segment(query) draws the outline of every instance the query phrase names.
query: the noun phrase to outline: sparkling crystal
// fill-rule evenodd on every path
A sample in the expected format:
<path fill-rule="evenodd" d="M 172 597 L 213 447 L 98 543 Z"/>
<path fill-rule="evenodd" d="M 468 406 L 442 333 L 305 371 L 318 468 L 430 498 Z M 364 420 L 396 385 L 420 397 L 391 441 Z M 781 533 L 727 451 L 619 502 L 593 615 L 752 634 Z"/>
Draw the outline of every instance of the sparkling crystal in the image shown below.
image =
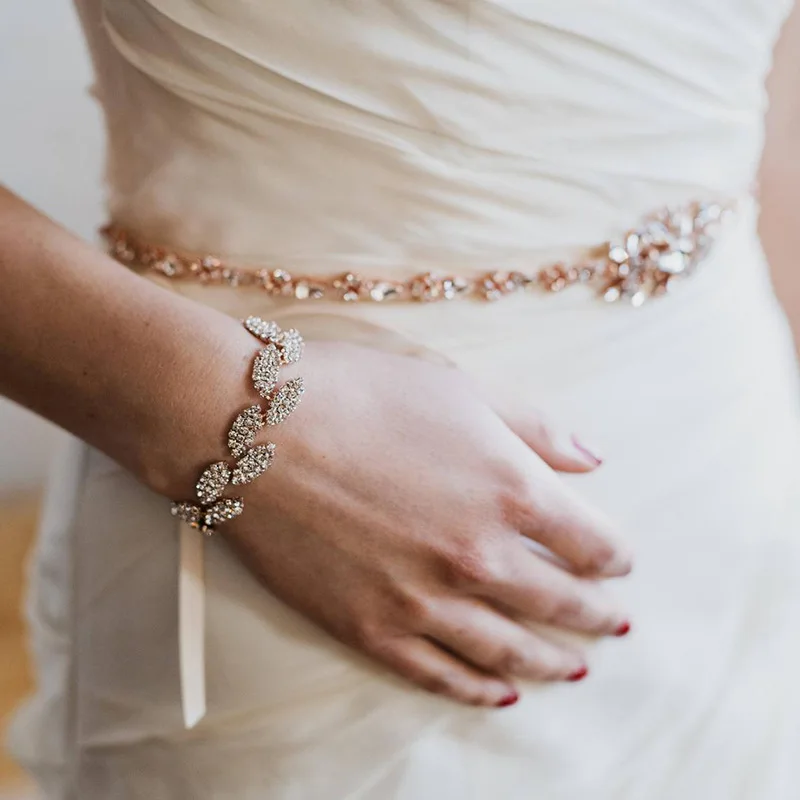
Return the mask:
<path fill-rule="evenodd" d="M 333 287 L 337 290 L 341 292 L 341 299 L 347 302 L 355 302 L 359 300 L 363 284 L 362 277 L 356 274 L 348 272 L 335 278 L 333 282 Z"/>
<path fill-rule="evenodd" d="M 255 404 L 242 411 L 234 421 L 228 435 L 228 446 L 231 453 L 235 458 L 241 457 L 254 442 L 256 434 L 265 424 L 264 418 L 260 405 Z"/>
<path fill-rule="evenodd" d="M 275 339 L 280 333 L 280 327 L 274 322 L 265 320 L 256 316 L 250 316 L 244 320 L 244 326 L 248 331 L 262 341 L 268 344 L 273 343 Z"/>
<path fill-rule="evenodd" d="M 646 228 L 647 236 L 656 247 L 662 247 L 668 245 L 671 239 L 669 232 L 665 226 L 661 222 L 655 221 L 651 221 Z"/>
<path fill-rule="evenodd" d="M 272 442 L 267 444 L 257 446 L 247 451 L 245 455 L 238 461 L 232 476 L 232 484 L 237 485 L 248 484 L 268 469 L 272 462 L 275 451 L 275 446 Z"/>
<path fill-rule="evenodd" d="M 252 377 L 256 391 L 263 397 L 268 397 L 277 383 L 279 373 L 281 364 L 281 357 L 280 352 L 276 346 L 271 344 L 258 353 L 255 360 L 252 373 Z"/>
<path fill-rule="evenodd" d="M 700 229 L 711 223 L 718 221 L 722 217 L 723 210 L 720 204 L 712 203 L 710 204 L 702 204 L 699 208 L 695 220 L 695 228 Z"/>
<path fill-rule="evenodd" d="M 235 288 L 239 286 L 242 281 L 242 276 L 238 269 L 231 268 L 227 268 L 223 270 L 222 277 L 225 283 L 229 286 Z"/>
<path fill-rule="evenodd" d="M 196 494 L 201 503 L 205 504 L 212 503 L 220 497 L 229 483 L 231 476 L 231 472 L 228 466 L 224 461 L 220 461 L 213 464 L 206 468 L 200 477 L 196 485 Z"/>
<path fill-rule="evenodd" d="M 172 515 L 195 527 L 199 525 L 203 513 L 201 508 L 194 504 L 186 502 L 179 502 L 173 504 L 171 508 Z"/>
<path fill-rule="evenodd" d="M 646 292 L 641 289 L 630 295 L 629 301 L 633 307 L 641 307 L 647 298 Z"/>
<path fill-rule="evenodd" d="M 401 286 L 397 284 L 389 282 L 381 281 L 373 284 L 369 290 L 370 297 L 373 301 L 380 302 L 396 298 L 401 292 Z"/>
<path fill-rule="evenodd" d="M 286 365 L 296 363 L 301 359 L 304 348 L 304 342 L 300 333 L 295 329 L 289 329 L 278 334 L 275 341 L 280 350 L 281 358 L 282 363 Z"/>
<path fill-rule="evenodd" d="M 658 268 L 662 271 L 671 274 L 677 274 L 684 271 L 687 265 L 686 258 L 682 252 L 678 251 L 672 251 L 662 254 L 658 259 Z"/>
<path fill-rule="evenodd" d="M 325 286 L 321 283 L 316 283 L 312 281 L 303 279 L 295 282 L 293 291 L 295 298 L 299 300 L 314 299 L 318 299 L 323 297 L 325 293 Z"/>
<path fill-rule="evenodd" d="M 672 214 L 671 222 L 679 237 L 685 237 L 691 235 L 694 227 L 694 218 L 684 211 L 677 211 Z"/>
<path fill-rule="evenodd" d="M 273 288 L 282 294 L 291 293 L 292 287 L 292 275 L 283 269 L 273 269 L 270 276 Z"/>
<path fill-rule="evenodd" d="M 240 498 L 223 498 L 207 508 L 203 509 L 203 521 L 207 527 L 212 527 L 222 522 L 233 519 L 241 514 L 244 508 L 244 501 Z"/>
<path fill-rule="evenodd" d="M 626 262 L 628 258 L 628 254 L 625 249 L 625 248 L 620 245 L 614 245 L 609 248 L 608 256 L 611 261 L 621 265 Z"/>
<path fill-rule="evenodd" d="M 481 291 L 484 298 L 488 301 L 495 301 L 501 298 L 502 294 L 493 277 L 490 276 L 483 279 L 481 286 Z"/>
<path fill-rule="evenodd" d="M 619 300 L 621 296 L 621 288 L 617 285 L 612 285 L 606 289 L 603 295 L 603 299 L 609 303 L 615 302 Z"/>
<path fill-rule="evenodd" d="M 441 280 L 431 273 L 426 273 L 413 279 L 411 283 L 411 294 L 414 299 L 424 302 L 431 302 L 441 299 Z"/>
<path fill-rule="evenodd" d="M 454 276 L 449 276 L 441 277 L 430 275 L 427 284 L 425 300 L 432 301 L 450 300 L 465 292 L 469 289 L 469 285 L 464 279 Z"/>
<path fill-rule="evenodd" d="M 268 425 L 274 425 L 278 424 L 287 418 L 295 409 L 298 405 L 304 392 L 304 384 L 301 376 L 288 381 L 276 392 L 271 401 L 266 413 L 266 421 Z"/>
<path fill-rule="evenodd" d="M 175 255 L 168 255 L 153 264 L 153 266 L 156 270 L 168 277 L 173 277 L 179 272 L 179 267 Z"/>
<path fill-rule="evenodd" d="M 455 298 L 457 294 L 457 289 L 454 281 L 450 278 L 445 278 L 442 281 L 441 289 L 443 298 L 449 300 Z"/>
<path fill-rule="evenodd" d="M 304 300 L 308 298 L 310 293 L 310 288 L 308 282 L 303 280 L 299 280 L 295 285 L 294 290 L 294 294 L 296 299 Z"/>
<path fill-rule="evenodd" d="M 641 247 L 640 237 L 637 233 L 633 232 L 626 237 L 625 246 L 625 250 L 630 257 L 635 257 L 639 255 Z"/>

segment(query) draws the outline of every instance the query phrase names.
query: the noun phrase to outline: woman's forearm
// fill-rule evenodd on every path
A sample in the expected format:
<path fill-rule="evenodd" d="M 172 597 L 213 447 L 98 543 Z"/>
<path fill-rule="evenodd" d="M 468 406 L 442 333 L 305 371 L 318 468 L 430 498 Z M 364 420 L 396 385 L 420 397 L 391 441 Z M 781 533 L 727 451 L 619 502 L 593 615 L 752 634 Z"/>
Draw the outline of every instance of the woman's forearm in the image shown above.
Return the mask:
<path fill-rule="evenodd" d="M 198 465 L 214 457 L 213 448 L 236 404 L 232 397 L 244 395 L 246 362 L 253 349 L 248 337 L 232 319 L 167 291 L 126 270 L 97 249 L 81 241 L 0 187 L 0 392 L 92 444 L 128 468 L 154 488 L 168 493 L 188 490 Z M 204 438 L 205 453 L 197 443 Z"/>

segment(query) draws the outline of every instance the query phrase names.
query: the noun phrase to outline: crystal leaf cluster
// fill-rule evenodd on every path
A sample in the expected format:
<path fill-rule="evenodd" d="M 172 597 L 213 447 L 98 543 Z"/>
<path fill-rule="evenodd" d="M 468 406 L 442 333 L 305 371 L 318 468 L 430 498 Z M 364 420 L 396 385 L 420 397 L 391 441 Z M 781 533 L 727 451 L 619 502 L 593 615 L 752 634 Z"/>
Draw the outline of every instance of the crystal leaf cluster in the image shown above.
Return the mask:
<path fill-rule="evenodd" d="M 192 526 L 208 534 L 214 533 L 217 525 L 240 515 L 244 508 L 244 499 L 237 497 L 223 497 L 229 485 L 239 486 L 249 484 L 269 469 L 273 461 L 276 449 L 274 442 L 255 446 L 256 435 L 266 425 L 276 425 L 284 420 L 295 410 L 304 392 L 303 380 L 298 376 L 276 389 L 281 366 L 296 363 L 303 353 L 303 341 L 298 331 L 291 329 L 284 331 L 274 322 L 266 321 L 258 317 L 249 317 L 244 322 L 245 328 L 267 346 L 257 353 L 252 370 L 253 385 L 257 392 L 268 401 L 266 411 L 257 403 L 242 410 L 233 421 L 227 436 L 228 449 L 236 462 L 232 468 L 225 460 L 212 463 L 202 473 L 195 486 L 197 501 L 173 503 L 172 514 Z"/>

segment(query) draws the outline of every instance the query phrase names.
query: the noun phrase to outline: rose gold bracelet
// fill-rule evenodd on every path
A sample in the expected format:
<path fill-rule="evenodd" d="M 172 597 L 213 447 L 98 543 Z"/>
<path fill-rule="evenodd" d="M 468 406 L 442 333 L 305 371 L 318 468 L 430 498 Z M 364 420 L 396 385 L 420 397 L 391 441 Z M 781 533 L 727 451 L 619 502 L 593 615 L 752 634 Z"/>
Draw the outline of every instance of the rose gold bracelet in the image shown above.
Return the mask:
<path fill-rule="evenodd" d="M 432 302 L 465 297 L 493 300 L 518 291 L 537 288 L 556 293 L 570 285 L 584 283 L 593 286 L 608 303 L 624 298 L 639 307 L 647 298 L 665 293 L 674 279 L 690 274 L 707 254 L 720 224 L 734 208 L 735 203 L 693 203 L 688 205 L 660 210 L 647 217 L 640 226 L 626 232 L 618 241 L 608 242 L 589 252 L 584 260 L 574 264 L 555 263 L 530 273 L 518 271 L 494 271 L 470 278 L 438 275 L 428 272 L 403 280 L 367 278 L 352 271 L 334 276 L 297 275 L 280 268 L 259 268 L 227 265 L 217 256 L 186 254 L 167 247 L 143 242 L 131 232 L 112 222 L 102 230 L 113 256 L 127 266 L 156 273 L 177 280 L 193 280 L 203 284 L 261 288 L 271 296 L 305 300 L 321 299 L 350 302 L 366 301 L 379 302 L 402 301 Z"/>
<path fill-rule="evenodd" d="M 214 533 L 218 525 L 239 516 L 244 511 L 244 500 L 240 497 L 222 497 L 229 484 L 236 486 L 249 484 L 266 471 L 272 464 L 276 448 L 274 443 L 255 445 L 256 434 L 265 426 L 277 425 L 288 417 L 300 402 L 304 391 L 303 378 L 292 378 L 277 389 L 280 367 L 300 361 L 304 344 L 299 332 L 293 329 L 282 331 L 276 323 L 265 321 L 257 317 L 248 317 L 243 323 L 246 329 L 267 346 L 256 354 L 252 370 L 253 386 L 260 396 L 268 401 L 265 410 L 259 402 L 242 410 L 232 424 L 227 437 L 227 445 L 231 455 L 236 461 L 234 466 L 223 460 L 210 464 L 202 473 L 195 487 L 197 501 L 175 501 L 170 512 L 193 527 L 209 535 Z"/>

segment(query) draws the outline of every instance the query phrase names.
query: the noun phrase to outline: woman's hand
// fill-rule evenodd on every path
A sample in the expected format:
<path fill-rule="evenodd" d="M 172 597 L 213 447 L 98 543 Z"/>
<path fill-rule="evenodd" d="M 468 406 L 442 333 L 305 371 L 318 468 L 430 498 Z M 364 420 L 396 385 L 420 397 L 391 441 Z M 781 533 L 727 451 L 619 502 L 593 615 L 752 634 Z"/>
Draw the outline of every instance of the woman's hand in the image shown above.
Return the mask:
<path fill-rule="evenodd" d="M 312 344 L 301 365 L 309 389 L 297 413 L 273 431 L 279 450 L 273 468 L 244 492 L 247 513 L 227 526 L 227 535 L 276 594 L 336 636 L 370 654 L 421 685 L 467 702 L 498 705 L 512 696 L 511 677 L 558 679 L 581 673 L 582 655 L 528 628 L 531 621 L 596 634 L 614 633 L 624 618 L 600 593 L 596 577 L 625 574 L 629 562 L 613 543 L 608 524 L 569 493 L 545 462 L 559 469 L 588 469 L 577 452 L 559 454 L 533 420 L 509 427 L 455 370 L 341 344 Z M 171 498 L 192 497 L 197 470 L 225 454 L 223 432 L 247 396 L 244 383 L 255 351 L 253 339 L 233 319 L 163 290 L 122 268 L 0 189 L 0 266 L 7 311 L 0 319 L 0 391 L 72 432 L 128 468 L 151 488 Z M 525 546 L 537 542 L 563 562 L 562 566 Z"/>
<path fill-rule="evenodd" d="M 530 627 L 532 622 L 592 635 L 612 635 L 626 631 L 625 615 L 604 595 L 597 579 L 625 575 L 631 566 L 608 521 L 573 495 L 550 468 L 587 472 L 599 463 L 571 442 L 560 448 L 537 420 L 503 421 L 457 370 L 340 343 L 312 343 L 300 365 L 285 370 L 283 378 L 302 373 L 307 389 L 301 406 L 287 422 L 269 431 L 278 448 L 275 464 L 264 477 L 245 489 L 246 514 L 220 529 L 275 594 L 342 641 L 370 655 L 426 689 L 475 705 L 505 705 L 517 699 L 511 679 L 570 680 L 586 674 L 583 654 Z"/>
<path fill-rule="evenodd" d="M 247 513 L 227 526 L 227 536 L 277 595 L 337 636 L 423 686 L 467 702 L 498 705 L 512 697 L 511 677 L 558 679 L 581 673 L 582 655 L 529 628 L 531 621 L 598 635 L 616 632 L 625 619 L 601 593 L 596 578 L 626 574 L 629 561 L 614 542 L 608 523 L 573 496 L 550 469 L 591 469 L 578 451 L 560 451 L 534 419 L 506 424 L 456 370 L 341 344 L 311 344 L 300 367 L 309 388 L 298 412 L 271 432 L 279 448 L 275 464 L 263 478 L 246 488 Z M 141 280 L 0 188 L 0 269 L 7 312 L 0 319 L 0 391 L 107 453 L 153 489 L 171 498 L 190 497 L 197 470 L 225 453 L 222 433 L 245 397 L 244 382 L 255 351 L 253 339 L 234 320 Z M 538 541 L 554 558 L 530 550 Z"/>

